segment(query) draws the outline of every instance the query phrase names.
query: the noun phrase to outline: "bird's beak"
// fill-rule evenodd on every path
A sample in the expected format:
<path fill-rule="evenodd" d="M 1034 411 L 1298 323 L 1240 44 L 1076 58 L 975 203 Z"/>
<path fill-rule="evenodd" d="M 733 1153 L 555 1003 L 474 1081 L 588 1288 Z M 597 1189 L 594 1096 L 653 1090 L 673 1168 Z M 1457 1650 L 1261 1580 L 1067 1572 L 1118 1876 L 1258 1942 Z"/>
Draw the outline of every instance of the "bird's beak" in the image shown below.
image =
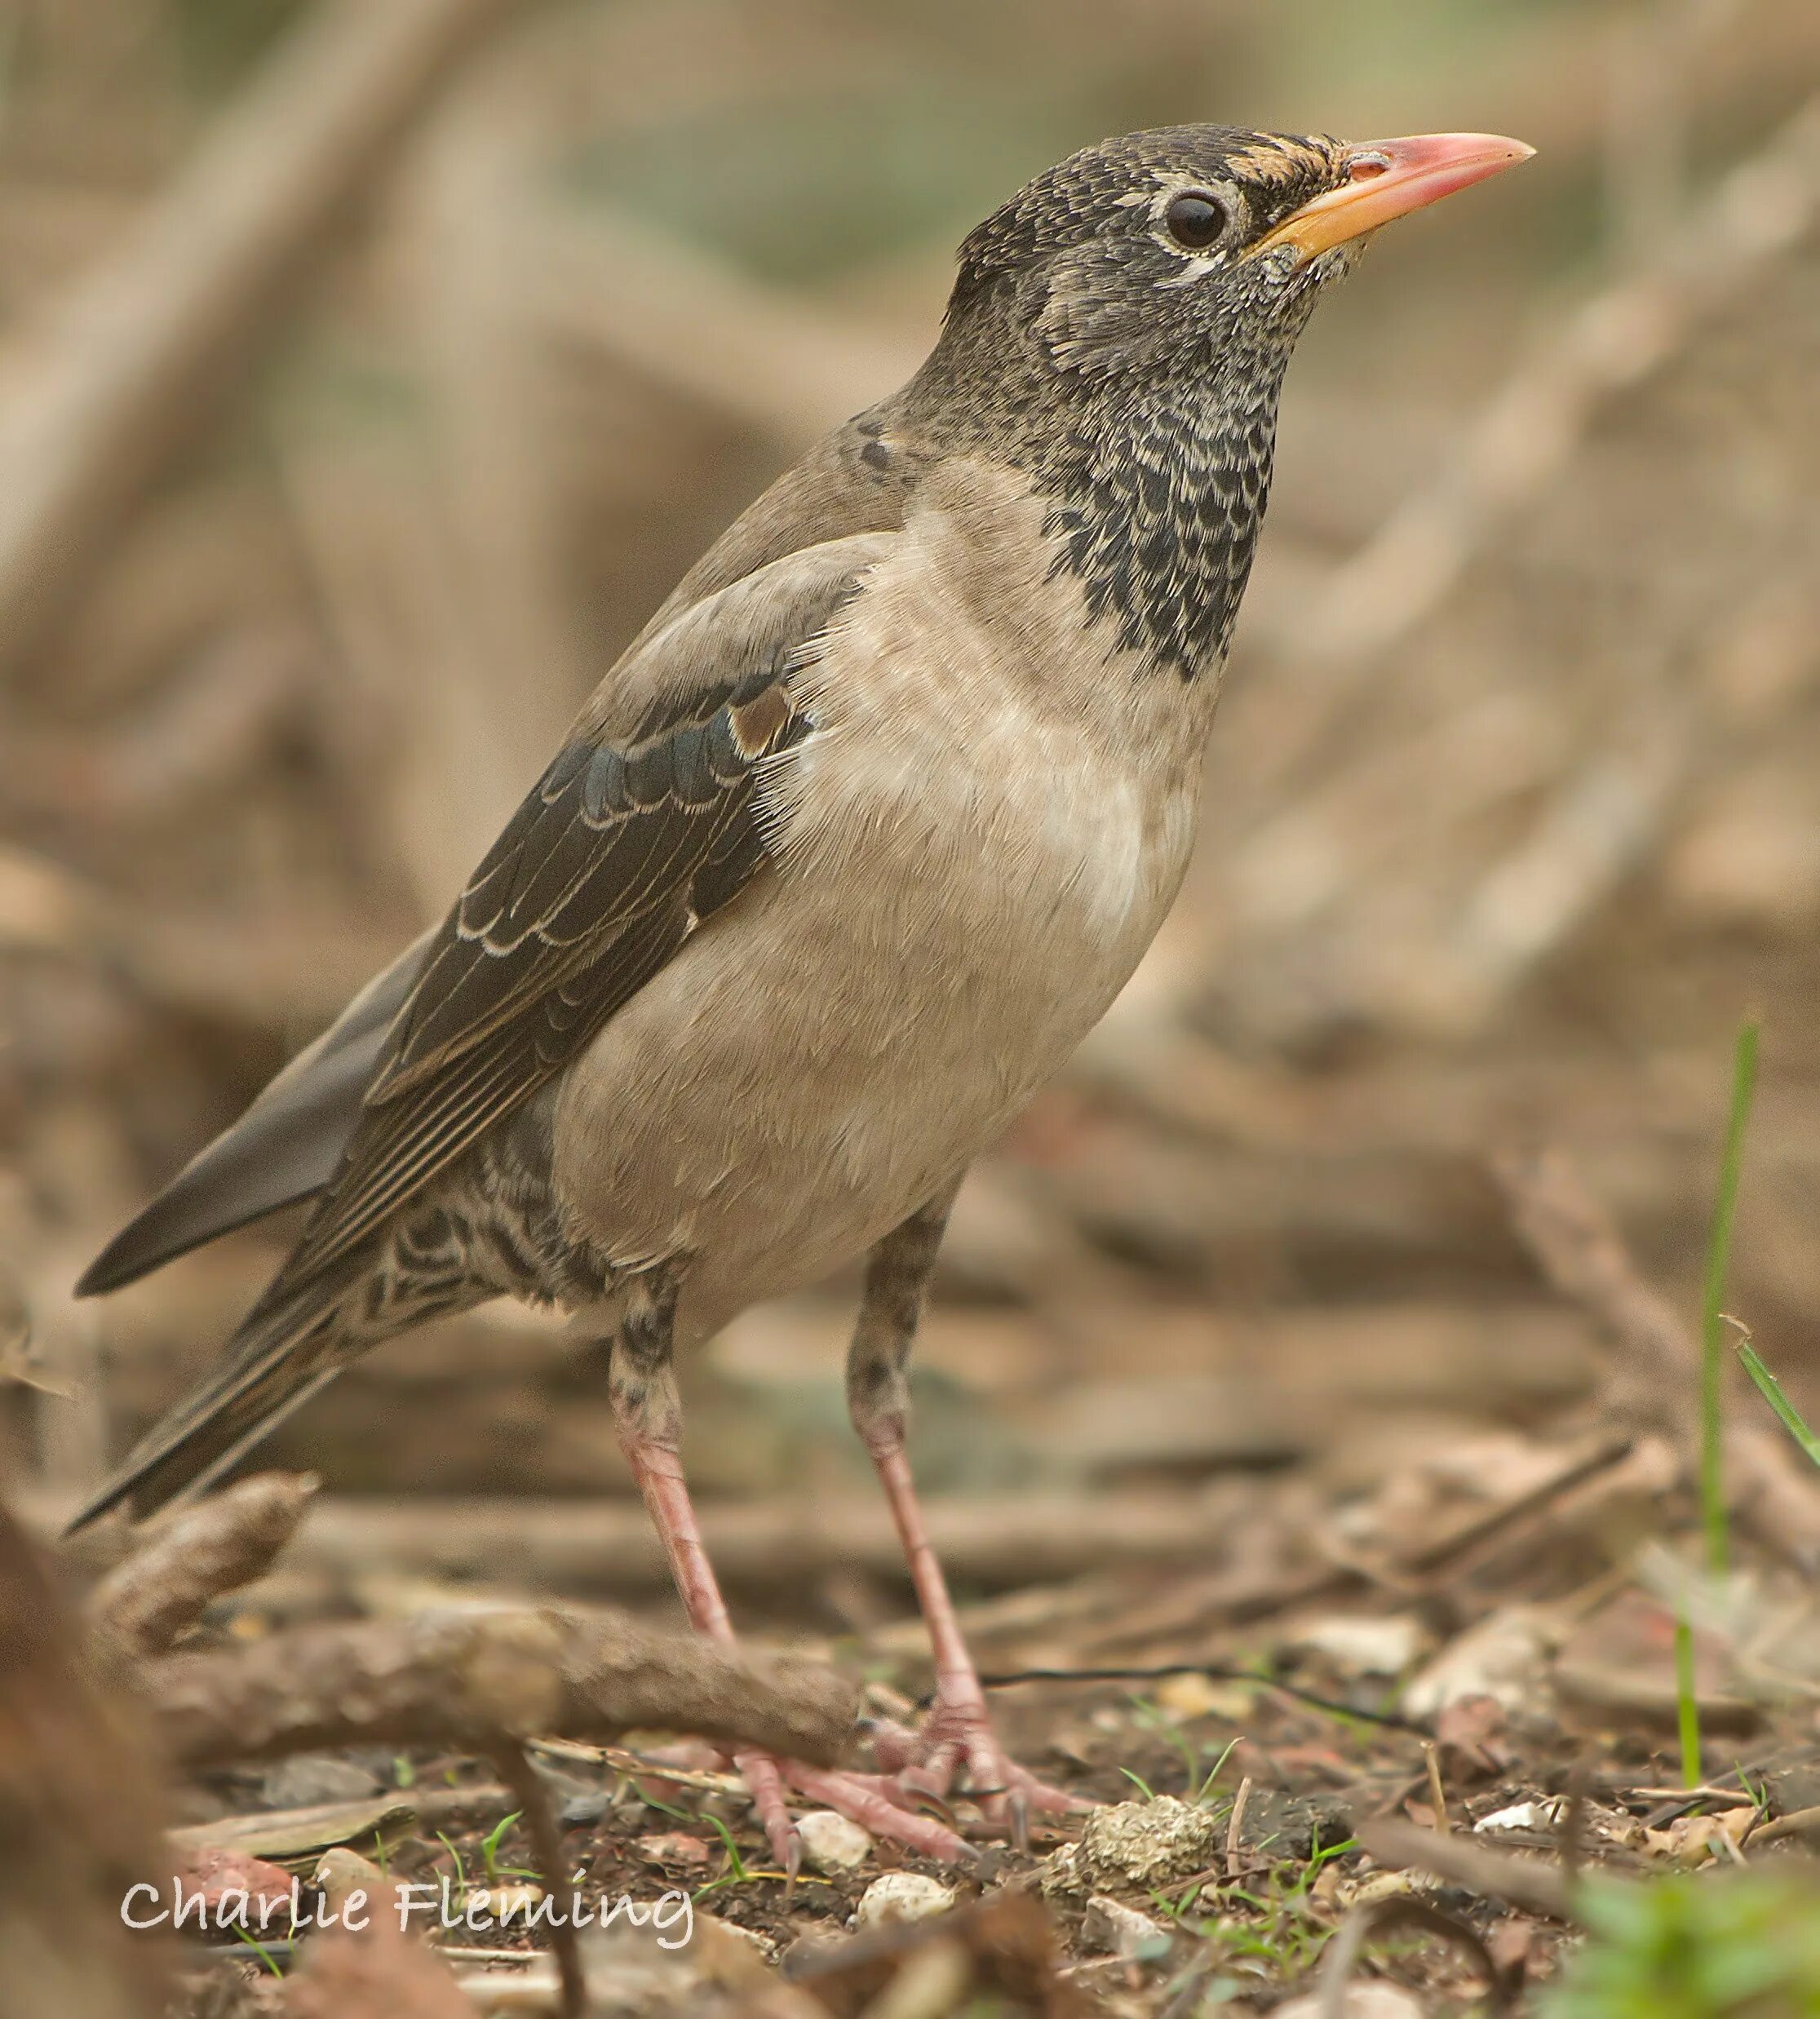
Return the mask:
<path fill-rule="evenodd" d="M 1481 134 L 1437 134 L 1405 137 L 1348 147 L 1344 155 L 1348 181 L 1301 206 L 1258 242 L 1254 250 L 1262 254 L 1286 245 L 1295 248 L 1304 261 L 1375 230 L 1386 223 L 1491 176 L 1532 156 L 1535 149 L 1513 139 Z"/>

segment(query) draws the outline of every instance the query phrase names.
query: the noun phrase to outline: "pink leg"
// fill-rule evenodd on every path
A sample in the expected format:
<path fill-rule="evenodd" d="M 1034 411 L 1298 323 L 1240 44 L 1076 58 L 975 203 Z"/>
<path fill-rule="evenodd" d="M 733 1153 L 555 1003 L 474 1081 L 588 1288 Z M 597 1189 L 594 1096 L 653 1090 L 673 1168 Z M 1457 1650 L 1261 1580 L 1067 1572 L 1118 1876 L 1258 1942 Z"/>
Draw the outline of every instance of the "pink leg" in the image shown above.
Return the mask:
<path fill-rule="evenodd" d="M 1061 1813 L 1087 1806 L 1076 1797 L 1044 1784 L 1009 1759 L 997 1738 L 977 1671 L 962 1634 L 943 1571 L 928 1538 L 901 1440 L 873 1446 L 873 1454 L 931 1640 L 935 1670 L 935 1698 L 919 1736 L 887 1726 L 877 1742 L 882 1763 L 897 1767 L 898 1783 L 906 1789 L 945 1797 L 963 1767 L 969 1784 L 983 1795 L 986 1813 L 1007 1823 L 1021 1847 L 1027 1844 L 1029 1810 Z"/>
<path fill-rule="evenodd" d="M 754 1806 L 780 1868 L 793 1880 L 800 1866 L 801 1846 L 784 1794 L 786 1781 L 815 1802 L 838 1809 L 869 1830 L 945 1862 L 968 1862 L 975 1854 L 954 1832 L 894 1803 L 879 1777 L 824 1772 L 753 1750 L 736 1753 L 733 1762 L 752 1793 Z M 678 1452 L 674 1446 L 648 1434 L 620 1411 L 621 1444 L 666 1551 L 677 1588 L 692 1623 L 701 1632 L 724 1645 L 736 1641 L 722 1593 L 702 1543 Z"/>
<path fill-rule="evenodd" d="M 669 1560 L 673 1578 L 693 1626 L 722 1645 L 733 1645 L 735 1638 L 723 1597 L 701 1539 L 678 1452 L 622 1434 L 622 1446 Z M 751 1791 L 757 1814 L 782 1868 L 793 1879 L 800 1862 L 800 1844 L 786 1807 L 777 1764 L 762 1752 L 736 1753 L 733 1761 Z"/>
<path fill-rule="evenodd" d="M 920 1734 L 887 1725 L 875 1734 L 875 1749 L 903 1791 L 945 1797 L 962 1769 L 993 1820 L 1005 1823 L 1021 1847 L 1027 1841 L 1030 1809 L 1061 1813 L 1087 1805 L 1041 1782 L 1007 1758 L 993 1729 L 981 1684 L 963 1636 L 940 1563 L 929 1540 L 904 1446 L 910 1401 L 905 1368 L 952 1196 L 952 1189 L 888 1236 L 873 1251 L 847 1371 L 850 1413 L 877 1468 L 931 1639 L 936 1680 L 935 1699 Z"/>

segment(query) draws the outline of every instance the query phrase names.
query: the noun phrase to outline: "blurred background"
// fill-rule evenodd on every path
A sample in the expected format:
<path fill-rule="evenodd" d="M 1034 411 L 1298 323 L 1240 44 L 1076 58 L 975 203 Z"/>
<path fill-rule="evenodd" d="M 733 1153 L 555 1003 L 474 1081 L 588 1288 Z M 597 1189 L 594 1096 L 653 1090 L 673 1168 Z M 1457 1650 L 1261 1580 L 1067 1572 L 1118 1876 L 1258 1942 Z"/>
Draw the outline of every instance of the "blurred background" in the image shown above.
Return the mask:
<path fill-rule="evenodd" d="M 1512 132 L 1539 148 L 1533 165 L 1388 234 L 1315 321 L 1290 379 L 1271 518 L 1214 741 L 1200 856 L 1177 914 L 1109 1022 L 968 1187 L 922 1356 L 919 1460 L 932 1487 L 973 1499 L 1220 1494 L 1264 1471 L 1344 1487 L 1548 1417 L 1590 1384 L 1590 1331 L 1539 1279 L 1486 1170 L 1502 1147 L 1565 1149 L 1672 1297 L 1693 1309 L 1738 1019 L 1761 1012 L 1765 1072 L 1745 1177 L 1731 1300 L 1804 1404 L 1820 1398 L 1820 14 L 1809 0 L 1428 0 L 837 5 L 831 0 L 12 0 L 0 13 L 0 1344 L 7 1466 L 52 1496 L 88 1483 L 216 1347 L 281 1251 L 281 1226 L 250 1230 L 96 1308 L 67 1297 L 81 1263 L 398 948 L 442 910 L 611 659 L 705 542 L 817 433 L 903 378 L 933 338 L 959 236 L 1031 172 L 1106 132 L 1199 117 L 1363 138 L 1441 127 Z M 598 1370 L 550 1322 L 500 1306 L 387 1348 L 286 1425 L 272 1453 L 405 1514 L 420 1496 L 589 1497 L 627 1491 Z M 691 1463 L 704 1495 L 826 1503 L 862 1484 L 837 1379 L 852 1284 L 746 1317 L 689 1375 Z M 817 1563 L 792 1605 L 852 1624 L 901 1607 L 870 1572 Z M 1011 1583 L 1032 1571 L 980 1551 L 963 1577 Z"/>

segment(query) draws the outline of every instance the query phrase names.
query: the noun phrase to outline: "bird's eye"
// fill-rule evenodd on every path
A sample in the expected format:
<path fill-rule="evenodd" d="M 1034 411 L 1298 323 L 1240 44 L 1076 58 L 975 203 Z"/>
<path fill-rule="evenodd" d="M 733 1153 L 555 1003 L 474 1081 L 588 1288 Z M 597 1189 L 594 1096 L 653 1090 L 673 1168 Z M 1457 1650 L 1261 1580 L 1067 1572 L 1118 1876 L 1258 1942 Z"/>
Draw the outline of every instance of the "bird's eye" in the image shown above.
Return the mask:
<path fill-rule="evenodd" d="M 1171 198 L 1164 213 L 1164 223 L 1176 243 L 1187 250 L 1200 251 L 1213 245 L 1224 232 L 1228 223 L 1227 208 L 1217 199 L 1202 193 L 1185 193 Z"/>

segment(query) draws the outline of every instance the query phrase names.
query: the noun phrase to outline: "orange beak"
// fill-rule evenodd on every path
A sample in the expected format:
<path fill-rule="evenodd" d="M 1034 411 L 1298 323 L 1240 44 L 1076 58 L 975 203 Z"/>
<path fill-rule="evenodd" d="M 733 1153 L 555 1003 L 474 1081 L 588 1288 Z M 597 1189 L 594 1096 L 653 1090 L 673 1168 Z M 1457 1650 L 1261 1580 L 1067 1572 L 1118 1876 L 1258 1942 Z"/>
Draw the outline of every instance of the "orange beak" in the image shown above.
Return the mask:
<path fill-rule="evenodd" d="M 1502 171 L 1532 156 L 1535 150 L 1520 141 L 1499 136 L 1474 134 L 1438 134 L 1406 137 L 1348 147 L 1345 157 L 1349 180 L 1299 208 L 1260 241 L 1252 250 L 1264 254 L 1284 245 L 1294 247 L 1304 261 L 1378 229 L 1385 224 Z"/>

